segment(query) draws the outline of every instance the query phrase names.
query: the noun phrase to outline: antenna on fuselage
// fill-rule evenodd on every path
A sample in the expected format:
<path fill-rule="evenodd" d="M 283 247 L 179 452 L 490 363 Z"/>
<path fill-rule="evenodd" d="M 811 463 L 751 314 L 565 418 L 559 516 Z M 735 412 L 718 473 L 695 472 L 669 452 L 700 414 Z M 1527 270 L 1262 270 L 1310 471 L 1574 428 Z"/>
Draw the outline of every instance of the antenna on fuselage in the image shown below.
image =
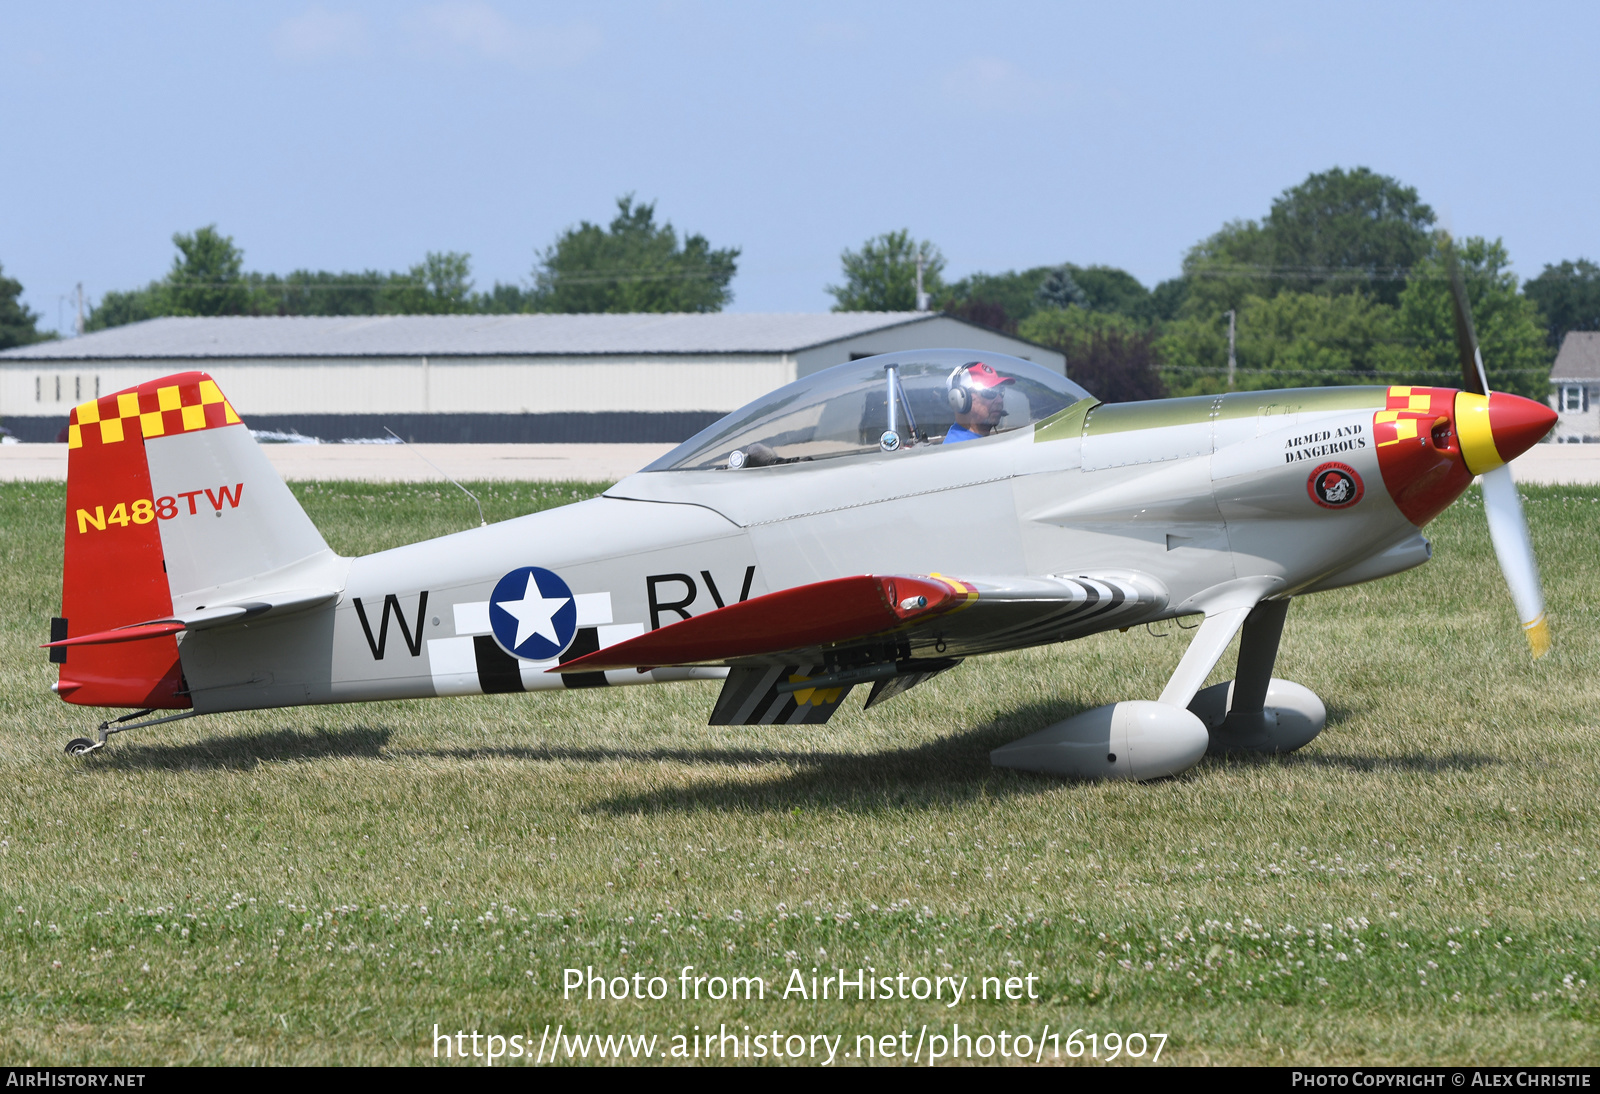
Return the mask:
<path fill-rule="evenodd" d="M 480 517 L 480 526 L 485 528 L 487 524 L 479 499 L 457 481 L 451 477 L 419 451 L 415 449 L 401 437 L 385 425 L 384 430 L 400 443 L 404 445 L 448 481 L 459 489 L 473 501 L 477 507 Z"/>

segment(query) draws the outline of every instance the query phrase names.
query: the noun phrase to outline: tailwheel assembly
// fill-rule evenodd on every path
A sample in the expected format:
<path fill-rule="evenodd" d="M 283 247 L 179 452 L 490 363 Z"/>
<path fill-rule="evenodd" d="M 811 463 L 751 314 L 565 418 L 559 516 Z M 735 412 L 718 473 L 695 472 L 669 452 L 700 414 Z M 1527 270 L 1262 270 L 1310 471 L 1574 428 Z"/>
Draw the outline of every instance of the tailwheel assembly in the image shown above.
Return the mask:
<path fill-rule="evenodd" d="M 80 737 L 69 740 L 64 749 L 65 754 L 72 756 L 83 756 L 105 748 L 110 735 L 133 729 L 137 729 L 194 717 L 198 712 L 191 710 L 142 721 L 138 720 L 156 712 L 153 708 L 138 711 L 100 723 L 96 739 Z"/>

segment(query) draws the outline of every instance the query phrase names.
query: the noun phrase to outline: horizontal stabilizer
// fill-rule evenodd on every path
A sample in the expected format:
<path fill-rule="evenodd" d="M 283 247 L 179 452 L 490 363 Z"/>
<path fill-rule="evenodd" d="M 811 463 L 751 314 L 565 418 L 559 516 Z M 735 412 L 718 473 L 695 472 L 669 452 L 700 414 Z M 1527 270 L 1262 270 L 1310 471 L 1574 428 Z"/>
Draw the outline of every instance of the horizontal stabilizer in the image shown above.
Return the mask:
<path fill-rule="evenodd" d="M 141 624 L 41 644 L 41 648 L 51 649 L 82 645 L 104 645 L 167 636 L 183 631 L 186 626 L 180 622 L 168 620 Z"/>
<path fill-rule="evenodd" d="M 268 615 L 283 616 L 331 602 L 337 598 L 338 590 L 302 590 L 252 596 L 247 600 L 223 605 L 205 606 L 159 619 L 59 640 L 40 645 L 45 648 L 112 644 L 166 636 L 184 632 L 255 620 Z"/>

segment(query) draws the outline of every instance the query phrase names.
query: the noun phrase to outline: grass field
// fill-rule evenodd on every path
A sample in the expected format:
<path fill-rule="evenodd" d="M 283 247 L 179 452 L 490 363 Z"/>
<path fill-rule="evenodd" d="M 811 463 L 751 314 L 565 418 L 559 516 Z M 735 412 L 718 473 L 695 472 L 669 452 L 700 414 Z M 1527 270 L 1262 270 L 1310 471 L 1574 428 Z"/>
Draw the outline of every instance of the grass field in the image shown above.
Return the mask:
<path fill-rule="evenodd" d="M 1185 641 L 1139 630 L 970 663 L 865 715 L 858 695 L 826 727 L 707 728 L 715 683 L 306 709 L 209 718 L 127 735 L 87 762 L 60 753 L 96 716 L 54 700 L 42 642 L 58 602 L 63 490 L 59 485 L 0 485 L 0 780 L 0 1061 L 13 1064 L 431 1062 L 434 1030 L 540 1038 L 544 1032 L 657 1035 L 656 1060 L 708 1032 L 840 1036 L 837 1064 L 858 1062 L 862 1034 L 927 1059 L 935 1035 L 1057 1032 L 1064 1063 L 1072 1030 L 1105 1061 L 1116 1034 L 1148 1064 L 1163 1033 L 1161 1063 L 1600 1062 L 1600 667 L 1596 621 L 1600 489 L 1524 488 L 1552 615 L 1555 652 L 1530 664 L 1472 492 L 1430 527 L 1435 561 L 1388 581 L 1295 602 L 1276 673 L 1317 690 L 1330 709 L 1329 729 L 1301 753 L 1278 759 L 1212 762 L 1153 786 L 1076 784 L 991 769 L 988 750 L 1092 705 L 1158 694 Z M 357 554 L 471 526 L 470 504 L 429 487 L 319 484 L 295 489 L 336 549 Z M 793 968 L 895 976 L 1018 977 L 1037 1000 L 783 999 Z M 664 1001 L 563 999 L 563 969 L 664 978 Z M 588 495 L 593 487 L 484 484 L 479 491 L 495 520 Z M 702 976 L 763 976 L 765 1000 L 679 1000 L 681 968 Z"/>

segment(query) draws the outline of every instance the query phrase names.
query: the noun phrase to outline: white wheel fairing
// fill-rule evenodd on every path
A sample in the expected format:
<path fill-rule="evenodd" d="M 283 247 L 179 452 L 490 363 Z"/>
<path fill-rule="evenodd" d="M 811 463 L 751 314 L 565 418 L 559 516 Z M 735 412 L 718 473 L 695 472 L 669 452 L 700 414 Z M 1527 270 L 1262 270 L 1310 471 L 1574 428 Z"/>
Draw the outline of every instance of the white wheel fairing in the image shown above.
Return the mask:
<path fill-rule="evenodd" d="M 1215 754 L 1251 752 L 1272 754 L 1291 752 L 1303 747 L 1320 734 L 1326 724 L 1326 706 L 1319 697 L 1304 685 L 1273 677 L 1269 683 L 1263 711 L 1256 715 L 1229 715 L 1234 681 L 1227 681 L 1200 690 L 1188 707 L 1204 724 L 1211 736 L 1210 751 Z"/>
<path fill-rule="evenodd" d="M 1189 711 L 1157 702 L 1137 700 L 1097 707 L 991 752 L 991 763 L 997 766 L 1079 778 L 1145 781 L 1177 774 L 1197 764 L 1205 754 L 1210 739 L 1200 719 Z"/>

